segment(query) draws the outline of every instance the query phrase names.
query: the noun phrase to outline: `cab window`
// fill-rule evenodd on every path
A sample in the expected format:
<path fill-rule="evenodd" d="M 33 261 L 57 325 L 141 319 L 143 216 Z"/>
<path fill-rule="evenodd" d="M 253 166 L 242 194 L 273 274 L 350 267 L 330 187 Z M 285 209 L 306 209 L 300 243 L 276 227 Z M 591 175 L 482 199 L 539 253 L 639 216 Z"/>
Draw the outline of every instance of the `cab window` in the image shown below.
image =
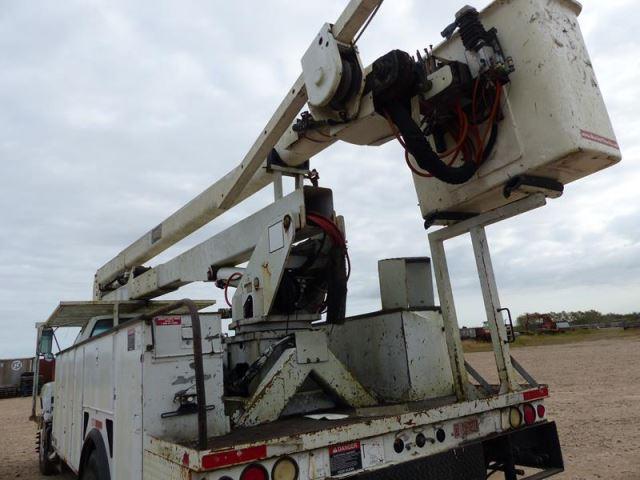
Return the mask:
<path fill-rule="evenodd" d="M 108 331 L 113 328 L 113 319 L 103 319 L 96 322 L 91 333 L 90 337 L 94 337 Z"/>

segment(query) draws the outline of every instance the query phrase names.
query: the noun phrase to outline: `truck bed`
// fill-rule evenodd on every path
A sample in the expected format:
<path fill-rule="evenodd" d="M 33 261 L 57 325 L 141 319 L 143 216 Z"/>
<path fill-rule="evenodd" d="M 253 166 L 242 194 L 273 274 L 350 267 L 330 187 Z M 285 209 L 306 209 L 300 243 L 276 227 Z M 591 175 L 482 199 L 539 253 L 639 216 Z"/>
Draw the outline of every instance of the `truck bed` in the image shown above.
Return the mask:
<path fill-rule="evenodd" d="M 446 397 L 424 402 L 351 410 L 337 410 L 330 412 L 350 416 L 337 420 L 317 420 L 302 416 L 284 418 L 271 423 L 235 430 L 225 435 L 209 438 L 206 448 L 198 450 L 196 441 L 179 442 L 174 439 L 147 435 L 145 442 L 145 453 L 152 460 L 160 456 L 164 461 L 177 466 L 186 466 L 192 471 L 204 472 L 224 466 L 239 465 L 252 459 L 263 460 L 284 455 L 295 455 L 301 452 L 321 451 L 336 445 L 346 445 L 350 442 L 381 441 L 383 437 L 409 431 L 447 429 L 447 443 L 440 444 L 440 449 L 452 448 L 464 441 L 476 439 L 501 431 L 499 412 L 505 408 L 544 399 L 548 396 L 548 388 L 527 386 L 524 390 L 505 394 L 492 393 L 473 400 L 459 401 L 454 397 Z M 472 424 L 473 428 L 460 437 L 457 432 Z"/>
<path fill-rule="evenodd" d="M 272 423 L 235 430 L 226 435 L 209 438 L 207 446 L 207 450 L 216 451 L 237 448 L 241 446 L 259 443 L 290 443 L 294 442 L 303 435 L 311 435 L 321 432 L 340 430 L 359 424 L 369 424 L 391 418 L 398 419 L 402 416 L 407 415 L 423 414 L 435 409 L 442 412 L 445 407 L 455 405 L 458 400 L 453 396 L 428 401 L 353 410 L 334 410 L 326 413 L 344 415 L 348 415 L 348 418 L 337 420 L 317 420 L 303 416 L 295 416 L 284 418 Z M 196 449 L 196 441 L 179 443 L 179 444 L 190 449 Z"/>

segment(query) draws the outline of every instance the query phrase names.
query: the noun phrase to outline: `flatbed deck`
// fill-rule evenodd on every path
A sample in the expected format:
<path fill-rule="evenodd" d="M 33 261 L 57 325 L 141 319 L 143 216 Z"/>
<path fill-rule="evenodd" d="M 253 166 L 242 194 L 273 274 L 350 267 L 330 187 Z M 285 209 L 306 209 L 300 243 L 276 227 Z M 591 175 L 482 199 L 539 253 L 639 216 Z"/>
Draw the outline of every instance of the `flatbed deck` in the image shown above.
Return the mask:
<path fill-rule="evenodd" d="M 352 410 L 337 410 L 324 413 L 328 414 L 349 415 L 348 418 L 333 420 L 318 420 L 304 416 L 293 416 L 270 423 L 231 431 L 226 435 L 209 438 L 206 451 L 217 451 L 241 448 L 257 444 L 291 444 L 311 439 L 315 434 L 341 431 L 346 432 L 359 425 L 365 425 L 372 427 L 377 424 L 381 427 L 380 432 L 402 426 L 420 423 L 434 423 L 452 418 L 475 414 L 521 402 L 523 392 L 501 395 L 497 394 L 476 400 L 463 402 L 458 402 L 455 397 L 445 397 L 428 401 Z M 192 450 L 197 450 L 196 442 L 173 442 L 168 439 L 158 439 Z M 538 387 L 523 385 L 524 391 L 536 391 Z M 545 393 L 540 396 L 547 396 L 546 387 L 540 387 Z"/>

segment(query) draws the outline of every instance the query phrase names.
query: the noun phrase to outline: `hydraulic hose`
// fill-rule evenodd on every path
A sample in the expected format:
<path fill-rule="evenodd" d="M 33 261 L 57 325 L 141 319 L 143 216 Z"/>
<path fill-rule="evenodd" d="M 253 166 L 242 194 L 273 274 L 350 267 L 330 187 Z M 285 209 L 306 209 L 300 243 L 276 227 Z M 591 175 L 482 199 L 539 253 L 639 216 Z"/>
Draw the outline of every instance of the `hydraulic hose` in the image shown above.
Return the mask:
<path fill-rule="evenodd" d="M 409 110 L 400 102 L 388 102 L 385 109 L 389 116 L 400 132 L 404 140 L 407 149 L 415 159 L 420 168 L 427 171 L 440 180 L 446 183 L 453 184 L 462 184 L 468 181 L 476 172 L 478 167 L 475 162 L 470 161 L 466 161 L 458 167 L 450 166 L 443 162 L 438 155 L 433 149 L 422 131 L 413 119 Z"/>

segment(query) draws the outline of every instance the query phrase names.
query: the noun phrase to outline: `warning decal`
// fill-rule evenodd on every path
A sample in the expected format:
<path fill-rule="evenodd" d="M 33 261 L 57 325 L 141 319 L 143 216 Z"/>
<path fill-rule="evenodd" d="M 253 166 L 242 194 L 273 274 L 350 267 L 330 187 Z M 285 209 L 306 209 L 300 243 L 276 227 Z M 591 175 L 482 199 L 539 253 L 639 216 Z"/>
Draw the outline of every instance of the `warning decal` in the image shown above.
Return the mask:
<path fill-rule="evenodd" d="M 136 331 L 135 333 L 135 328 L 132 328 L 127 330 L 127 351 L 131 351 L 135 350 L 135 337 Z"/>
<path fill-rule="evenodd" d="M 333 476 L 341 475 L 363 469 L 362 468 L 361 446 L 359 441 L 329 447 L 330 467 L 332 477 Z"/>
<path fill-rule="evenodd" d="M 182 324 L 182 320 L 180 316 L 176 316 L 172 317 L 160 317 L 155 319 L 155 322 L 156 326 L 175 326 L 180 325 Z"/>
<path fill-rule="evenodd" d="M 479 422 L 477 418 L 473 418 L 468 420 L 467 420 L 454 424 L 454 437 L 463 439 L 472 434 L 479 432 Z"/>

